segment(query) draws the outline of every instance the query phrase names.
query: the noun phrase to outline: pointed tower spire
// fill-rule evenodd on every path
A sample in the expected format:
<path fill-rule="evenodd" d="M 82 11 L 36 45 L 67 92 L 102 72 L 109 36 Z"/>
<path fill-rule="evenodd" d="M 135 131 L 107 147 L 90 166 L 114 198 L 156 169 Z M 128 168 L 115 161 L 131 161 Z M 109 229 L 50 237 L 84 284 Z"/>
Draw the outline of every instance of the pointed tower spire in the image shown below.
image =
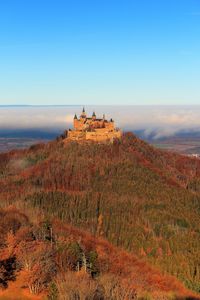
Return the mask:
<path fill-rule="evenodd" d="M 86 118 L 85 108 L 83 107 L 81 115 L 81 118 Z"/>
<path fill-rule="evenodd" d="M 77 119 L 77 115 L 75 113 L 74 118 L 75 119 Z"/>
<path fill-rule="evenodd" d="M 95 120 L 96 119 L 96 115 L 94 111 L 93 110 L 92 119 Z"/>

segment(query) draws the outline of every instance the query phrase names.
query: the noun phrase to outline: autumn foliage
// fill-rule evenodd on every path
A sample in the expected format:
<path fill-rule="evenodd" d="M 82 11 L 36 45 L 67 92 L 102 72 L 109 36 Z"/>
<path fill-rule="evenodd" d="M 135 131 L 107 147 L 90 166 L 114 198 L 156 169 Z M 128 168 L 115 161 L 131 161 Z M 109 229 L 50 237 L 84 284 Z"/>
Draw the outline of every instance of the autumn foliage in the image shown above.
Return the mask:
<path fill-rule="evenodd" d="M 113 246 L 103 239 L 93 237 L 88 233 L 75 228 L 70 225 L 65 224 L 58 220 L 44 220 L 38 223 L 31 223 L 28 218 L 14 207 L 0 211 L 2 216 L 1 221 L 4 225 L 4 229 L 1 233 L 1 242 L 0 263 L 1 267 L 0 280 L 1 288 L 5 288 L 9 287 L 9 282 L 15 280 L 19 273 L 23 275 L 23 288 L 27 288 L 31 294 L 38 294 L 45 291 L 50 300 L 53 295 L 58 299 L 137 299 L 146 293 L 154 297 L 160 296 L 168 298 L 172 293 L 178 297 L 195 296 L 188 291 L 175 278 L 164 275 L 150 266 L 147 262 L 140 260 L 135 256 Z"/>
<path fill-rule="evenodd" d="M 0 202 L 2 208 L 0 212 L 0 283 L 2 288 L 7 288 L 10 282 L 17 279 L 18 274 L 23 274 L 24 285 L 33 294 L 44 292 L 59 296 L 82 285 L 82 295 L 88 291 L 87 297 L 105 297 L 101 299 L 132 299 L 153 297 L 157 299 L 164 297 L 183 297 L 190 294 L 183 285 L 196 292 L 200 292 L 200 269 L 199 265 L 200 253 L 200 221 L 199 217 L 200 205 L 200 160 L 158 150 L 130 134 L 125 134 L 121 141 L 116 141 L 112 144 L 105 144 L 66 142 L 61 139 L 50 143 L 33 146 L 29 149 L 0 154 Z M 85 298 L 72 291 L 73 297 Z M 183 284 L 175 280 L 176 276 Z M 172 274 L 174 278 L 164 274 Z M 154 264 L 155 268 L 149 266 Z"/>

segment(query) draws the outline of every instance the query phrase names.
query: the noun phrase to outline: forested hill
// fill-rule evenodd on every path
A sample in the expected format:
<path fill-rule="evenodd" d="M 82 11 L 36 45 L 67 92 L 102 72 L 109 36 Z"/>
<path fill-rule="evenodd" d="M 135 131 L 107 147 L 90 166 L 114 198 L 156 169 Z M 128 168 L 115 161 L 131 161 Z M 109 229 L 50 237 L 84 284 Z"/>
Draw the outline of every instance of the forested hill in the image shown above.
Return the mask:
<path fill-rule="evenodd" d="M 189 288 L 200 293 L 200 160 L 190 158 L 156 149 L 131 134 L 127 132 L 120 141 L 116 141 L 112 144 L 81 143 L 71 142 L 60 139 L 45 145 L 36 145 L 27 150 L 15 151 L 0 155 L 0 184 L 1 188 L 0 199 L 2 206 L 14 205 L 25 211 L 39 212 L 45 216 L 56 217 L 74 226 L 81 227 L 94 235 L 106 238 L 113 244 L 136 254 L 155 265 L 163 271 L 175 276 Z"/>
<path fill-rule="evenodd" d="M 162 274 L 143 260 L 139 260 L 137 256 L 133 255 L 114 247 L 108 242 L 99 237 L 95 237 L 82 230 L 73 227 L 57 219 L 53 219 L 49 220 L 41 217 L 36 221 L 31 218 L 31 211 L 29 217 L 12 206 L 6 209 L 0 209 L 0 284 L 0 299 L 15 300 L 65 300 L 63 299 L 75 300 L 79 299 L 86 300 L 140 300 L 155 299 L 182 300 L 189 299 L 196 300 L 200 299 L 196 294 L 188 290 L 174 277 Z"/>

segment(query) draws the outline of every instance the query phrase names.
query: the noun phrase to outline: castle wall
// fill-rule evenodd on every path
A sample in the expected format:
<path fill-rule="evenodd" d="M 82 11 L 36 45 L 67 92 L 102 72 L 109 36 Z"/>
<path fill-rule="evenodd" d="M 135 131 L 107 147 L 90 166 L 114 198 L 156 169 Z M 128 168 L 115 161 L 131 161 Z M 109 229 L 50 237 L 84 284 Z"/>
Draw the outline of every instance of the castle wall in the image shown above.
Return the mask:
<path fill-rule="evenodd" d="M 121 131 L 108 131 L 104 128 L 100 129 L 96 129 L 98 130 L 90 132 L 76 131 L 68 131 L 68 136 L 67 138 L 71 140 L 77 140 L 75 141 L 82 140 L 89 140 L 97 142 L 102 142 L 112 140 L 116 138 L 120 139 L 122 134 Z"/>
<path fill-rule="evenodd" d="M 114 122 L 106 122 L 105 124 L 105 128 L 109 129 L 110 130 L 114 130 L 115 126 L 114 127 Z"/>
<path fill-rule="evenodd" d="M 84 119 L 79 119 L 81 120 L 75 119 L 74 122 L 74 129 L 77 130 L 83 130 L 84 124 Z"/>
<path fill-rule="evenodd" d="M 98 131 L 90 132 L 86 132 L 86 140 L 91 140 L 97 142 L 109 141 L 110 139 L 110 141 L 116 138 L 118 138 L 120 139 L 122 134 L 121 131 L 116 131 L 110 132 L 105 130 L 100 132 L 100 129 L 96 130 Z"/>
<path fill-rule="evenodd" d="M 68 131 L 68 136 L 66 137 L 72 140 L 79 140 L 86 139 L 86 132 L 80 131 Z"/>

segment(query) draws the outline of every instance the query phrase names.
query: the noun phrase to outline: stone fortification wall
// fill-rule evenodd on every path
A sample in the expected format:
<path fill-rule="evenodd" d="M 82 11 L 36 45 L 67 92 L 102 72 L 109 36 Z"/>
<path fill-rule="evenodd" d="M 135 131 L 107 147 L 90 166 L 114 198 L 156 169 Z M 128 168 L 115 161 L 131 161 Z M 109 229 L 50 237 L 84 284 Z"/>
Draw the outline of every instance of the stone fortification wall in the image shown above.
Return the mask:
<path fill-rule="evenodd" d="M 105 131 L 96 130 L 98 131 L 90 132 L 86 132 L 86 140 L 91 140 L 96 142 L 111 141 L 116 138 L 121 138 L 121 131 L 115 131 L 111 132 L 107 131 L 103 130 Z"/>
<path fill-rule="evenodd" d="M 118 130 L 113 131 L 109 131 L 104 128 L 103 128 L 93 131 L 89 132 L 77 131 L 68 131 L 68 134 L 67 139 L 80 141 L 81 140 L 89 140 L 97 142 L 111 141 L 116 138 L 118 138 L 120 139 L 122 134 L 121 131 L 116 131 Z"/>
<path fill-rule="evenodd" d="M 80 131 L 68 131 L 68 133 L 67 138 L 71 140 L 82 140 L 86 139 L 86 132 Z"/>

